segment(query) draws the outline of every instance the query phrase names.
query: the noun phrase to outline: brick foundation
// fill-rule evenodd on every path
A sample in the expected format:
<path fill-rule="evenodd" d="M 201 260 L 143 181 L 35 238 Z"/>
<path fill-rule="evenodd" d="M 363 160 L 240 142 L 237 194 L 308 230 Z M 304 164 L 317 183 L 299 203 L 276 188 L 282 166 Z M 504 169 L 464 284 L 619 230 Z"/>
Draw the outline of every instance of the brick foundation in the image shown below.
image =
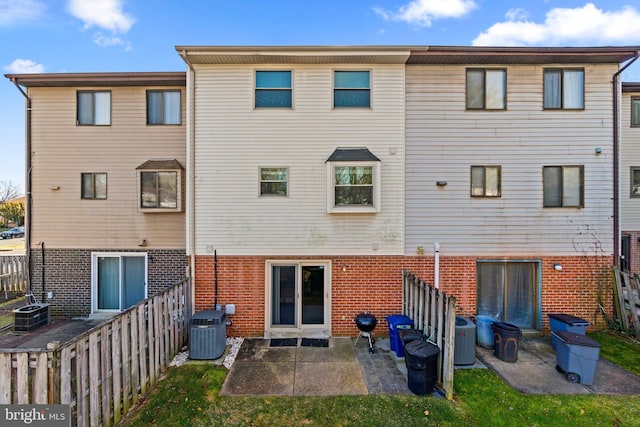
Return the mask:
<path fill-rule="evenodd" d="M 233 326 L 229 330 L 229 335 L 248 336 L 263 336 L 265 313 L 265 261 L 270 260 L 285 259 L 290 260 L 328 260 L 332 261 L 331 282 L 331 333 L 335 336 L 357 336 L 357 329 L 352 320 L 358 312 L 366 310 L 373 312 L 380 322 L 375 332 L 382 336 L 388 329 L 384 318 L 388 315 L 400 312 L 402 301 L 402 269 L 408 269 L 428 283 L 433 283 L 433 258 L 426 256 L 407 257 L 403 256 L 321 257 L 302 257 L 218 256 L 218 304 L 232 303 L 236 305 L 236 314 L 232 316 Z M 566 257 L 517 257 L 523 259 L 541 260 L 542 270 L 542 325 L 544 331 L 548 331 L 547 313 L 563 312 L 587 319 L 596 326 L 603 325 L 603 317 L 598 315 L 598 289 L 604 289 L 605 309 L 611 314 L 612 304 L 609 268 L 610 259 L 599 257 L 570 256 Z M 470 316 L 476 312 L 476 257 L 440 257 L 440 289 L 457 298 L 457 313 Z M 213 256 L 197 256 L 195 266 L 196 273 L 195 288 L 195 311 L 213 309 L 215 294 Z M 552 267 L 556 262 L 563 265 L 562 271 L 557 271 Z M 509 257 L 499 257 L 503 260 Z"/>
<path fill-rule="evenodd" d="M 31 290 L 37 299 L 50 304 L 51 315 L 58 318 L 79 317 L 89 316 L 91 309 L 91 252 L 146 252 L 148 256 L 148 274 L 147 293 L 151 296 L 169 286 L 178 282 L 184 278 L 187 264 L 187 258 L 184 250 L 150 250 L 142 251 L 124 250 L 76 249 L 45 249 L 44 292 L 42 285 L 42 251 L 34 248 L 31 252 Z M 43 293 L 54 292 L 54 299 L 43 298 Z"/>

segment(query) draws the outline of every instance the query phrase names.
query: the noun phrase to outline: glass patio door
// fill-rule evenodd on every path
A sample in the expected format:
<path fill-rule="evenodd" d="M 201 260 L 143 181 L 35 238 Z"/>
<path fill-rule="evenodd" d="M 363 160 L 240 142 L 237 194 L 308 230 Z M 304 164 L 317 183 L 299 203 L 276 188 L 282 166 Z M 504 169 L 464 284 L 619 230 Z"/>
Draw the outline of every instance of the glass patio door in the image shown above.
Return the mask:
<path fill-rule="evenodd" d="M 536 328 L 538 323 L 538 262 L 517 262 L 477 262 L 477 314 L 494 317 L 501 321 L 513 324 L 522 328 Z"/>
<path fill-rule="evenodd" d="M 94 311 L 120 311 L 132 306 L 146 298 L 146 255 L 94 254 Z"/>
<path fill-rule="evenodd" d="M 270 285 L 268 298 L 270 298 L 270 322 L 269 326 L 279 330 L 300 330 L 310 328 L 325 328 L 327 317 L 327 278 L 326 273 L 327 269 L 325 265 L 298 263 L 284 265 L 274 264 L 270 266 Z"/>

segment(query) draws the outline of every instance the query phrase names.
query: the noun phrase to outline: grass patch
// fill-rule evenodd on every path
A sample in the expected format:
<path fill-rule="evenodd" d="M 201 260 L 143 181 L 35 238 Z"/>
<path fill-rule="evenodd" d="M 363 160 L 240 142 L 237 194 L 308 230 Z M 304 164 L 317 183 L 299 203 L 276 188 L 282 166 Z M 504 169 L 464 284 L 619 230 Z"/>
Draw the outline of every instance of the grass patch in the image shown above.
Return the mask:
<path fill-rule="evenodd" d="M 218 396 L 227 373 L 226 369 L 203 363 L 191 363 L 184 366 L 169 368 L 165 378 L 157 383 L 143 400 L 120 425 L 127 426 L 274 426 L 422 426 L 426 425 L 495 427 L 520 425 L 525 426 L 623 426 L 640 425 L 640 396 L 564 395 L 524 395 L 510 388 L 499 376 L 489 369 L 462 369 L 455 372 L 455 393 L 453 403 L 439 398 L 399 395 L 339 396 L 325 397 L 234 397 Z M 603 345 L 600 356 L 640 376 L 640 343 L 613 332 L 599 331 L 588 334 Z"/>
<path fill-rule="evenodd" d="M 428 425 L 451 426 L 554 426 L 615 426 L 640 425 L 640 399 L 636 396 L 551 395 L 524 395 L 510 388 L 493 371 L 486 369 L 468 369 L 455 371 L 455 398 L 453 402 L 431 397 L 388 395 L 317 397 L 228 397 L 217 395 L 227 374 L 226 369 L 206 364 L 188 364 L 182 367 L 169 369 L 165 378 L 152 389 L 145 400 L 121 425 L 128 426 L 160 426 L 169 425 L 212 426 L 360 426 L 421 426 Z"/>
<path fill-rule="evenodd" d="M 640 401 L 637 396 L 558 395 L 524 395 L 510 388 L 492 370 L 460 370 L 456 372 L 454 384 L 460 410 L 471 422 L 473 426 L 512 426 L 516 425 L 537 426 L 607 426 L 638 425 L 640 421 Z"/>
<path fill-rule="evenodd" d="M 640 375 L 640 342 L 631 340 L 628 336 L 607 330 L 603 330 L 587 334 L 602 345 L 600 352 L 600 356 L 636 375 Z"/>
<path fill-rule="evenodd" d="M 165 378 L 156 385 L 139 407 L 134 410 L 121 425 L 128 426 L 143 426 L 178 425 L 201 426 L 299 426 L 303 425 L 338 426 L 366 425 L 371 426 L 422 426 L 426 424 L 443 425 L 452 425 L 463 420 L 453 404 L 443 399 L 399 395 L 308 397 L 235 397 L 219 396 L 218 394 L 227 373 L 226 369 L 208 364 L 188 364 L 178 368 L 170 368 Z"/>

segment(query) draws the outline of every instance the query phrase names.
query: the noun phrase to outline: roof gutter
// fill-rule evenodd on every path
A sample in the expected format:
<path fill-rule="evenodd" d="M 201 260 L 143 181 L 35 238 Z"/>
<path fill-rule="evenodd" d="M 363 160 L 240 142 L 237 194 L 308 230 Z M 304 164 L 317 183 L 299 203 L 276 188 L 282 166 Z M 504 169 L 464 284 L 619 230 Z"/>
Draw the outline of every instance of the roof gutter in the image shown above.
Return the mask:
<path fill-rule="evenodd" d="M 32 199 L 32 181 L 31 177 L 32 167 L 32 153 L 31 116 L 32 106 L 30 97 L 20 85 L 18 81 L 15 77 L 9 77 L 11 82 L 15 85 L 25 98 L 26 105 L 25 118 L 25 208 L 25 257 L 26 269 L 27 293 L 31 294 L 31 258 L 30 254 L 31 248 L 31 235 Z"/>
<path fill-rule="evenodd" d="M 186 185 L 187 195 L 187 228 L 186 232 L 187 250 L 187 254 L 190 259 L 190 276 L 192 280 L 191 288 L 191 294 L 195 303 L 195 283 L 196 279 L 195 260 L 195 221 L 196 217 L 195 210 L 195 105 L 196 107 L 195 98 L 196 94 L 195 89 L 195 70 L 188 57 L 187 49 L 179 51 L 179 54 L 185 62 L 189 70 L 186 81 L 188 109 L 187 112 L 187 133 L 186 137 L 187 171 L 187 181 Z M 195 312 L 195 304 L 192 304 L 192 313 Z"/>
<path fill-rule="evenodd" d="M 620 244 L 621 240 L 620 219 L 619 175 L 620 141 L 619 130 L 620 126 L 619 119 L 619 76 L 640 57 L 640 51 L 636 51 L 635 56 L 613 75 L 613 148 L 613 188 L 614 192 L 613 197 L 613 235 L 614 251 L 613 264 L 620 267 Z"/>

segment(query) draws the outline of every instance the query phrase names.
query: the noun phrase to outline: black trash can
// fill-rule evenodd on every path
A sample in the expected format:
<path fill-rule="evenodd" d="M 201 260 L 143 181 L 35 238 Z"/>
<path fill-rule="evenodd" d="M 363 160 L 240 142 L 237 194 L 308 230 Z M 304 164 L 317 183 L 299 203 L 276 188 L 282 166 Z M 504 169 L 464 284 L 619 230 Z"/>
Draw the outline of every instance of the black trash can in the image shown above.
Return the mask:
<path fill-rule="evenodd" d="M 520 328 L 515 325 L 503 322 L 497 322 L 492 325 L 492 327 L 494 334 L 494 353 L 497 358 L 507 362 L 516 362 L 519 345 L 519 341 L 522 335 Z"/>
<path fill-rule="evenodd" d="M 398 335 L 404 354 L 404 351 L 406 344 L 412 341 L 417 339 L 421 339 L 426 340 L 426 336 L 420 331 L 415 329 L 410 328 L 408 329 L 402 329 L 398 330 Z"/>
<path fill-rule="evenodd" d="M 415 395 L 426 395 L 432 393 L 435 387 L 437 380 L 437 361 L 439 350 L 438 346 L 431 343 L 423 339 L 415 339 L 405 344 L 405 363 L 407 368 L 408 382 L 408 387 Z"/>

